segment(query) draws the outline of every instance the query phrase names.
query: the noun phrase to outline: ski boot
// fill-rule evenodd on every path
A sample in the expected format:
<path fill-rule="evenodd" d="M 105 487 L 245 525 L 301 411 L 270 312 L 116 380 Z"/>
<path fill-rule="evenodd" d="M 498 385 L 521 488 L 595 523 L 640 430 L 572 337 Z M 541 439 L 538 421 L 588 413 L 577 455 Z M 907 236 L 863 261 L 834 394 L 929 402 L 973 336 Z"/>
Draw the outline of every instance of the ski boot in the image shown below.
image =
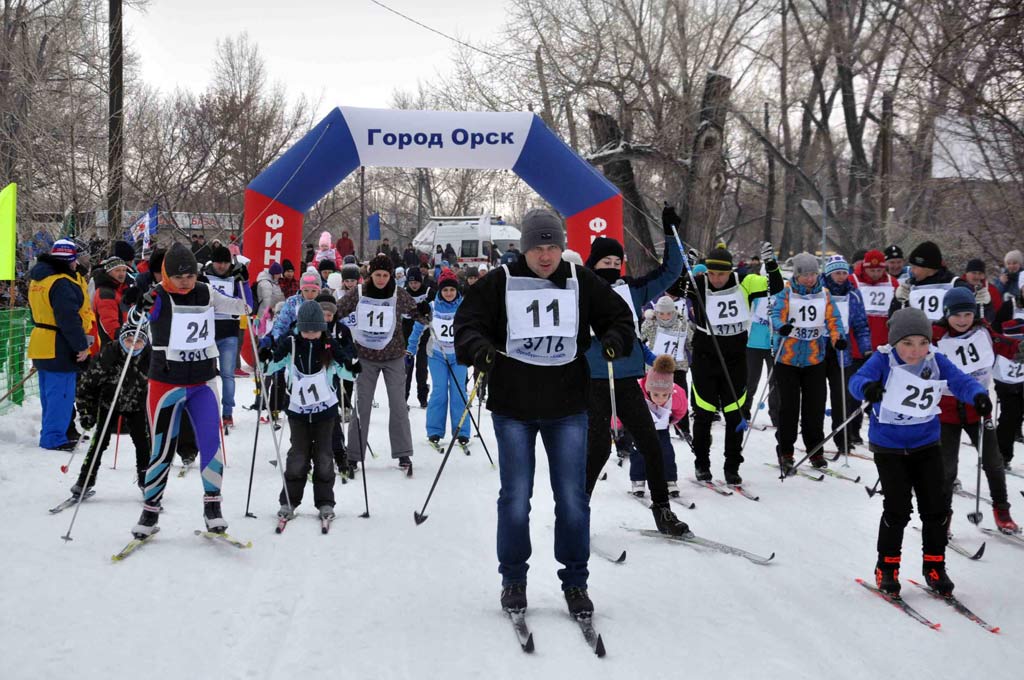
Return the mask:
<path fill-rule="evenodd" d="M 993 512 L 996 525 L 998 530 L 1005 534 L 1017 534 L 1021 533 L 1021 529 L 1013 519 L 1010 514 L 1009 507 L 994 507 Z M 71 491 L 74 492 L 74 486 Z"/>
<path fill-rule="evenodd" d="M 159 515 L 161 508 L 159 504 L 144 504 L 142 513 L 137 524 L 132 528 L 132 533 L 135 538 L 141 540 L 146 538 L 156 532 Z"/>
<path fill-rule="evenodd" d="M 409 456 L 401 456 L 398 460 L 398 464 L 399 468 L 405 472 L 408 476 L 412 476 L 412 465 L 411 460 Z"/>
<path fill-rule="evenodd" d="M 901 560 L 900 556 L 879 556 L 875 571 L 875 578 L 876 586 L 881 592 L 894 597 L 898 597 L 901 589 L 901 585 L 898 580 L 899 576 L 899 567 Z"/>
<path fill-rule="evenodd" d="M 335 519 L 336 515 L 333 506 L 328 505 L 324 504 L 319 509 L 319 516 L 321 520 L 325 520 L 329 521 Z"/>
<path fill-rule="evenodd" d="M 794 474 L 795 461 L 792 453 L 780 454 L 778 456 L 779 465 L 782 473 L 788 476 Z"/>
<path fill-rule="evenodd" d="M 470 441 L 468 437 L 460 436 L 456 439 L 458 444 L 462 450 L 468 457 L 471 453 L 468 447 Z"/>
<path fill-rule="evenodd" d="M 70 492 L 72 498 L 76 501 L 84 494 L 82 493 L 87 493 L 94 487 L 90 486 L 85 488 L 79 483 L 77 483 L 71 487 Z"/>
<path fill-rule="evenodd" d="M 641 480 L 637 481 L 631 481 L 631 494 L 641 499 L 645 494 L 645 481 Z"/>
<path fill-rule="evenodd" d="M 512 583 L 503 587 L 500 598 L 501 606 L 504 611 L 523 611 L 527 608 L 526 583 Z"/>
<path fill-rule="evenodd" d="M 232 416 L 222 416 L 222 429 L 225 435 L 229 434 L 232 429 L 234 429 L 234 422 Z"/>
<path fill-rule="evenodd" d="M 282 504 L 277 514 L 278 519 L 290 520 L 295 517 L 295 513 L 294 508 L 287 505 Z"/>
<path fill-rule="evenodd" d="M 651 508 L 655 521 L 657 530 L 661 533 L 674 536 L 681 536 L 689 532 L 689 528 L 687 524 L 678 519 L 676 515 L 671 511 L 669 503 L 666 502 L 662 504 L 653 504 Z"/>
<path fill-rule="evenodd" d="M 442 448 L 440 443 L 441 437 L 438 435 L 432 435 L 428 437 L 428 439 L 430 444 L 434 449 L 440 453 L 444 452 Z"/>
<path fill-rule="evenodd" d="M 206 527 L 208 532 L 219 533 L 225 533 L 228 525 L 222 516 L 220 505 L 222 499 L 220 495 L 205 494 L 204 497 L 204 516 Z"/>
<path fill-rule="evenodd" d="M 724 479 L 728 485 L 742 485 L 743 481 L 737 470 L 728 469 L 724 470 Z"/>
<path fill-rule="evenodd" d="M 680 495 L 680 491 L 678 486 L 677 481 L 668 481 L 666 483 L 669 496 L 673 498 L 678 498 Z M 634 482 L 634 494 L 636 490 L 635 486 L 636 482 Z"/>
<path fill-rule="evenodd" d="M 712 482 L 712 476 L 709 465 L 697 464 L 695 466 L 695 476 L 698 482 Z"/>
<path fill-rule="evenodd" d="M 820 452 L 810 456 L 809 461 L 812 466 L 817 469 L 822 469 L 828 467 L 828 463 L 823 454 Z"/>
<path fill-rule="evenodd" d="M 946 573 L 944 556 L 940 555 L 931 555 L 925 554 L 923 557 L 923 574 L 926 580 L 926 584 L 940 595 L 944 597 L 951 596 L 955 586 Z"/>
<path fill-rule="evenodd" d="M 594 606 L 589 596 L 586 588 L 578 587 L 571 587 L 564 590 L 564 595 L 570 615 L 575 618 L 592 616 L 594 611 Z"/>

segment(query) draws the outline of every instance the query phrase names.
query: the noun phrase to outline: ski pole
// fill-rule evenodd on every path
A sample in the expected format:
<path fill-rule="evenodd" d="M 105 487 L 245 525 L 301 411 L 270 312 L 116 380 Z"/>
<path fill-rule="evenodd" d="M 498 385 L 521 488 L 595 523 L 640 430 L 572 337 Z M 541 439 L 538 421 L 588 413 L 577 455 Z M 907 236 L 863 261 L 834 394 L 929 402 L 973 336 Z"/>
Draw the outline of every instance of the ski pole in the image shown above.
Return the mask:
<path fill-rule="evenodd" d="M 20 388 L 38 371 L 34 365 L 27 374 L 21 379 L 5 394 L 0 399 L 0 403 L 5 401 L 16 391 Z"/>
<path fill-rule="evenodd" d="M 245 513 L 245 517 L 250 518 L 257 518 L 254 514 L 250 512 L 250 505 L 255 464 L 255 459 L 260 427 L 262 419 L 261 415 L 263 407 L 262 388 L 262 381 L 259 377 L 259 371 L 256 371 L 254 366 L 254 372 L 257 376 L 256 387 L 257 402 L 259 405 L 251 462 Z M 258 359 L 255 360 L 259 363 Z"/>
<path fill-rule="evenodd" d="M 976 498 L 976 506 L 973 512 L 968 513 L 968 519 L 972 524 L 979 525 L 984 517 L 980 511 L 980 485 L 983 456 L 984 436 L 986 430 L 991 430 L 994 426 L 990 415 L 979 422 L 978 438 L 976 446 L 978 456 L 977 457 Z"/>
<path fill-rule="evenodd" d="M 868 487 L 865 485 L 865 489 L 870 499 L 872 497 L 877 493 L 879 493 L 877 490 L 881 480 L 880 481 L 880 477 L 876 482 L 873 487 Z"/>
<path fill-rule="evenodd" d="M 362 518 L 370 518 L 368 503 L 367 474 L 365 453 L 361 447 L 363 444 L 363 433 L 361 425 L 361 419 L 359 411 L 359 399 L 361 395 L 357 389 L 357 380 L 353 382 L 353 395 L 352 402 L 354 407 L 360 455 L 361 474 L 363 485 L 365 511 L 359 516 Z M 369 447 L 368 440 L 365 447 Z"/>
<path fill-rule="evenodd" d="M 128 351 L 120 373 L 104 423 L 96 440 L 96 447 L 103 440 L 107 433 L 128 368 L 134 356 L 132 352 Z M 66 533 L 62 538 L 66 542 L 73 540 L 71 534 L 74 525 L 82 503 L 87 495 L 84 491 L 80 495 Z M 145 314 L 138 313 L 132 340 L 133 348 L 142 330 L 143 326 L 147 324 L 148 320 Z M 97 455 L 91 459 L 86 478 L 88 480 L 93 479 L 94 469 L 99 456 Z M 132 311 L 136 311 L 134 306 L 128 315 L 129 320 L 133 317 Z"/>
<path fill-rule="evenodd" d="M 122 416 L 118 417 L 116 436 L 115 437 L 115 449 L 114 460 L 113 465 L 111 469 L 116 469 L 117 459 L 118 459 L 119 443 L 122 425 Z"/>
<path fill-rule="evenodd" d="M 455 374 L 446 354 L 442 351 L 446 367 L 451 380 L 456 386 L 460 396 L 466 404 L 471 406 L 471 402 L 467 401 L 467 398 L 462 386 L 456 378 Z M 475 420 L 470 408 L 469 416 L 472 424 L 480 436 L 481 441 L 492 469 L 496 469 L 494 462 L 483 439 L 479 422 L 479 415 Z M 428 326 L 431 337 L 435 344 L 435 346 L 439 345 L 434 334 L 432 326 Z M 453 437 L 456 435 L 453 431 Z"/>
<path fill-rule="evenodd" d="M 446 451 L 432 484 L 422 508 L 419 512 L 414 512 L 414 520 L 417 525 L 422 524 L 427 518 L 425 511 L 427 507 L 455 444 L 456 439 L 453 437 Z M 486 373 L 481 372 L 477 377 L 467 403 L 459 420 L 456 430 L 460 429 L 469 411 L 471 402 L 474 398 L 481 383 L 486 377 Z"/>
<path fill-rule="evenodd" d="M 741 447 L 741 452 L 744 450 L 758 415 L 764 404 L 766 394 L 769 390 L 770 382 L 774 369 L 775 364 L 774 360 L 767 373 L 765 386 L 761 389 L 760 396 L 756 404 L 757 409 L 754 412 L 748 425 L 747 431 L 744 437 Z"/>
<path fill-rule="evenodd" d="M 858 415 L 862 413 L 871 405 L 870 402 L 865 401 L 857 411 L 847 417 L 838 427 L 825 437 L 810 451 L 805 454 L 790 470 L 789 475 L 792 475 L 800 465 L 823 448 L 825 444 L 833 438 L 850 422 Z M 780 481 L 784 481 L 785 477 L 788 476 L 785 472 L 780 472 Z"/>
<path fill-rule="evenodd" d="M 282 482 L 282 487 L 288 507 L 292 508 L 286 480 L 280 453 L 280 445 L 272 430 L 272 436 L 275 446 L 275 453 L 277 464 Z M 258 347 L 255 338 L 255 332 L 251 323 L 247 327 L 250 342 L 254 353 L 254 358 L 258 356 Z M 257 380 L 261 385 L 264 378 L 258 357 L 254 364 L 254 372 Z M 254 446 L 253 459 L 251 462 L 251 471 L 254 467 L 254 461 L 256 448 L 256 444 L 254 440 Z M 262 406 L 257 415 L 258 419 L 256 436 L 258 437 L 259 424 L 259 417 L 262 410 Z M 264 404 L 266 404 L 269 416 L 271 410 L 267 399 L 263 399 Z M 250 516 L 248 498 L 247 500 L 246 516 Z M 252 471 L 250 477 L 250 495 L 251 493 Z"/>
<path fill-rule="evenodd" d="M 684 268 L 694 289 L 694 293 L 702 310 L 703 310 L 708 332 L 730 390 L 731 395 L 740 415 L 740 422 L 735 431 L 742 431 L 748 428 L 748 424 L 742 413 L 736 388 L 733 384 L 732 378 L 717 340 L 714 328 L 707 316 L 705 299 L 701 293 L 691 269 L 676 227 L 672 226 L 674 235 L 682 255 Z"/>
<path fill-rule="evenodd" d="M 841 400 L 844 418 L 847 414 L 847 401 L 846 399 L 847 387 L 845 367 L 845 350 L 839 351 L 839 364 L 842 387 L 842 398 Z M 849 442 L 844 423 L 843 428 L 843 445 L 845 457 L 843 467 L 848 469 L 849 465 Z"/>

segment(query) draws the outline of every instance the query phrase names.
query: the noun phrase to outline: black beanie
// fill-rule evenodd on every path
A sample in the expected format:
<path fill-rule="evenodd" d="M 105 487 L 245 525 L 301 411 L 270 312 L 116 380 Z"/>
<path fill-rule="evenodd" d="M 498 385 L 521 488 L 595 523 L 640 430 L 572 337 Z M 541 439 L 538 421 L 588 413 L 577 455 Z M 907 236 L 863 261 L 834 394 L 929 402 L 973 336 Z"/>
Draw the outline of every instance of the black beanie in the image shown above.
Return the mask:
<path fill-rule="evenodd" d="M 118 257 L 125 261 L 127 263 L 131 263 L 134 261 L 135 253 L 134 249 L 128 242 L 121 240 L 119 240 L 114 242 L 111 255 Z"/>
<path fill-rule="evenodd" d="M 422 282 L 422 273 L 418 267 L 412 267 L 407 270 L 406 275 L 407 281 L 413 281 Z"/>
<path fill-rule="evenodd" d="M 731 253 L 725 247 L 716 247 L 709 252 L 705 258 L 704 263 L 709 271 L 732 271 L 733 267 L 733 258 Z"/>
<path fill-rule="evenodd" d="M 925 241 L 920 244 L 911 251 L 908 262 L 912 265 L 937 270 L 942 268 L 942 255 L 939 246 L 933 242 L 929 241 Z"/>
<path fill-rule="evenodd" d="M 291 261 L 285 258 L 282 263 L 282 272 L 295 271 L 295 267 Z"/>
<path fill-rule="evenodd" d="M 369 263 L 369 273 L 379 270 L 385 271 L 393 276 L 393 263 L 389 256 L 382 254 L 377 254 Z"/>
<path fill-rule="evenodd" d="M 334 260 L 330 258 L 325 258 L 318 263 L 318 271 L 322 272 L 327 271 L 336 271 L 337 269 L 336 264 Z"/>
<path fill-rule="evenodd" d="M 231 253 L 227 247 L 220 245 L 212 247 L 210 261 L 218 263 L 232 263 L 232 258 Z"/>
<path fill-rule="evenodd" d="M 609 256 L 614 256 L 624 259 L 624 251 L 622 246 L 616 239 L 605 237 L 599 237 L 593 241 L 589 255 L 585 263 L 586 268 L 594 269 L 597 263 L 602 259 Z"/>
<path fill-rule="evenodd" d="M 985 274 L 986 272 L 986 266 L 983 260 L 975 258 L 968 261 L 965 268 L 965 272 L 975 272 Z"/>
<path fill-rule="evenodd" d="M 164 257 L 163 266 L 163 271 L 166 276 L 175 276 L 187 274 L 197 275 L 198 271 L 198 266 L 196 258 L 188 247 L 176 241 L 168 250 Z"/>

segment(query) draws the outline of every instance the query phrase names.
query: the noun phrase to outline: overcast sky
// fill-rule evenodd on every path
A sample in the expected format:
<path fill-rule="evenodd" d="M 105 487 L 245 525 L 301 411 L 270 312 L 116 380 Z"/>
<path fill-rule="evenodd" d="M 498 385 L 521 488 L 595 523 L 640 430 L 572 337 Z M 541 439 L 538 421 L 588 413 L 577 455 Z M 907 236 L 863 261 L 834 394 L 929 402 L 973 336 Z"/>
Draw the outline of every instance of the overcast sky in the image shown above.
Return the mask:
<path fill-rule="evenodd" d="M 126 38 L 140 59 L 143 79 L 167 92 L 179 86 L 199 92 L 208 84 L 216 39 L 247 31 L 265 58 L 271 79 L 284 82 L 292 96 L 302 93 L 314 100 L 323 94 L 320 115 L 337 105 L 387 107 L 394 89 L 414 91 L 418 82 L 448 71 L 454 43 L 365 0 L 153 0 L 145 12 L 126 8 L 124 21 Z M 443 3 L 424 3 L 411 0 L 384 0 L 385 4 L 440 31 L 484 47 L 504 24 L 504 0 L 447 0 Z"/>

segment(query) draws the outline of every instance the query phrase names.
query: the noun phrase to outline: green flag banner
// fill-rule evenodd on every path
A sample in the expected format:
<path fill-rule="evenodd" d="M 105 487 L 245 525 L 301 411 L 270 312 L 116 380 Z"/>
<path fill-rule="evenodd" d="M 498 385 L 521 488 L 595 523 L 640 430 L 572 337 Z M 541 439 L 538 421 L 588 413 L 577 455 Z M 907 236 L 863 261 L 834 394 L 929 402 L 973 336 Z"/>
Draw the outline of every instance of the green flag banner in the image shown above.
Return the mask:
<path fill-rule="evenodd" d="M 0 280 L 11 281 L 15 278 L 16 244 L 16 222 L 17 184 L 11 183 L 0 192 Z"/>

